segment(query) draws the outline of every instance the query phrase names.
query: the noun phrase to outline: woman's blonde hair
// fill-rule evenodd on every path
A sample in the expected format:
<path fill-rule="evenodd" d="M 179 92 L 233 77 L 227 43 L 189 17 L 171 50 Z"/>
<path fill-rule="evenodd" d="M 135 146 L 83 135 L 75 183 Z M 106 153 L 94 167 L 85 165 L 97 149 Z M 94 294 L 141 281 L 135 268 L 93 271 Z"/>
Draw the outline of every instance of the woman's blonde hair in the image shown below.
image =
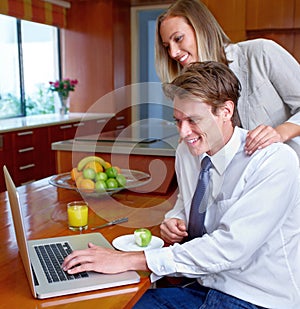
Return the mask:
<path fill-rule="evenodd" d="M 180 72 L 182 68 L 178 62 L 170 58 L 167 50 L 164 46 L 160 34 L 161 23 L 168 17 L 180 16 L 185 18 L 187 23 L 194 29 L 196 37 L 199 61 L 216 61 L 229 65 L 223 48 L 231 42 L 221 27 L 212 14 L 204 4 L 198 0 L 178 0 L 168 8 L 169 9 L 157 18 L 156 27 L 155 58 L 156 70 L 159 77 L 162 82 L 171 82 Z"/>

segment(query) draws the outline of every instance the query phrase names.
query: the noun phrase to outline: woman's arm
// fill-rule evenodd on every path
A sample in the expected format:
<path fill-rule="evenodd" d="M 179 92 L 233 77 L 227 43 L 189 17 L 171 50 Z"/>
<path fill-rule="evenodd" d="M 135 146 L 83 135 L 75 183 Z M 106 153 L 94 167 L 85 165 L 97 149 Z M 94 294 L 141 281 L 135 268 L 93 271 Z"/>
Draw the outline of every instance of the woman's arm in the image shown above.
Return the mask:
<path fill-rule="evenodd" d="M 286 122 L 274 128 L 270 126 L 261 125 L 254 129 L 248 132 L 247 138 L 245 146 L 245 151 L 249 156 L 257 150 L 264 148 L 273 143 L 280 142 L 284 142 L 289 140 L 297 136 L 300 136 L 300 126 L 293 123 Z"/>
<path fill-rule="evenodd" d="M 245 148 L 246 153 L 251 154 L 258 149 L 261 149 L 275 142 L 285 142 L 295 137 L 300 136 L 300 66 L 299 64 L 292 55 L 279 45 L 272 41 L 268 40 L 262 40 L 262 57 L 260 60 L 262 70 L 265 70 L 267 77 L 285 106 L 291 116 L 282 123 L 273 127 L 268 125 L 262 124 L 249 132 L 246 143 Z M 267 113 L 270 115 L 276 113 L 276 105 L 272 105 L 273 101 L 266 105 L 268 108 Z"/>

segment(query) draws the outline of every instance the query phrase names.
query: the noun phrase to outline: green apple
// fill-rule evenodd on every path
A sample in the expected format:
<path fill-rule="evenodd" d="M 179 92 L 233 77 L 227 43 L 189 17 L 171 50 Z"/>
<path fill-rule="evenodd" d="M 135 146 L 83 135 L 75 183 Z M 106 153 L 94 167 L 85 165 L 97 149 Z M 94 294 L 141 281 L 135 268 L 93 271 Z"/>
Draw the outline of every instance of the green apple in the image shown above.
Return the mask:
<path fill-rule="evenodd" d="M 106 191 L 107 187 L 107 185 L 105 181 L 103 180 L 98 180 L 95 184 L 95 191 L 99 193 L 104 192 Z"/>
<path fill-rule="evenodd" d="M 118 170 L 114 167 L 110 167 L 106 169 L 105 172 L 107 174 L 108 178 L 115 178 L 118 174 Z"/>
<path fill-rule="evenodd" d="M 93 180 L 95 178 L 96 174 L 95 170 L 91 168 L 85 168 L 83 171 L 83 176 L 84 178 Z"/>
<path fill-rule="evenodd" d="M 135 242 L 138 246 L 143 247 L 144 247 L 148 246 L 151 241 L 152 237 L 152 235 L 151 231 L 145 228 L 139 228 L 134 231 L 134 236 Z"/>
<path fill-rule="evenodd" d="M 123 174 L 118 174 L 116 177 L 116 179 L 118 183 L 119 187 L 125 187 L 127 180 Z"/>
<path fill-rule="evenodd" d="M 104 172 L 98 172 L 95 177 L 95 182 L 100 181 L 98 180 L 106 181 L 108 178 L 107 174 Z"/>
<path fill-rule="evenodd" d="M 118 183 L 116 179 L 114 178 L 108 178 L 106 182 L 107 188 L 111 189 L 115 189 L 118 188 Z"/>

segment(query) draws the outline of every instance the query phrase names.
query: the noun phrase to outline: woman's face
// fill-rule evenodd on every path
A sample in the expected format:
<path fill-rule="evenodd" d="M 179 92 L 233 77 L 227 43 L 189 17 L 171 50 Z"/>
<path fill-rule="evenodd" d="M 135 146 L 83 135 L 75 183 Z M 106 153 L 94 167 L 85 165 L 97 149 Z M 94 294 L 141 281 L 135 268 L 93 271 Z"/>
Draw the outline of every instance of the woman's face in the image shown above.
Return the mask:
<path fill-rule="evenodd" d="M 161 23 L 160 30 L 160 34 L 163 44 L 167 50 L 170 57 L 184 66 L 188 65 L 189 63 L 198 61 L 197 43 L 194 29 L 187 23 L 184 17 L 177 16 L 172 18 L 172 16 L 167 18 Z"/>

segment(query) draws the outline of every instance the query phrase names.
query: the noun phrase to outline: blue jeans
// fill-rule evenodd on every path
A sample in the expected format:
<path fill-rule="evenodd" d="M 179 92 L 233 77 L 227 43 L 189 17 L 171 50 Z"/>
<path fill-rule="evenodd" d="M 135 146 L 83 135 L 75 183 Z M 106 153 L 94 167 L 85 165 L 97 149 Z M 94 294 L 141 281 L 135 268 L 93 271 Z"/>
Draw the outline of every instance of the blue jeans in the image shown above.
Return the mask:
<path fill-rule="evenodd" d="M 234 297 L 215 290 L 202 287 L 197 283 L 185 288 L 179 287 L 171 287 L 165 288 L 149 289 L 142 297 L 132 309 L 206 309 L 255 309 L 262 308 L 255 305 Z"/>

